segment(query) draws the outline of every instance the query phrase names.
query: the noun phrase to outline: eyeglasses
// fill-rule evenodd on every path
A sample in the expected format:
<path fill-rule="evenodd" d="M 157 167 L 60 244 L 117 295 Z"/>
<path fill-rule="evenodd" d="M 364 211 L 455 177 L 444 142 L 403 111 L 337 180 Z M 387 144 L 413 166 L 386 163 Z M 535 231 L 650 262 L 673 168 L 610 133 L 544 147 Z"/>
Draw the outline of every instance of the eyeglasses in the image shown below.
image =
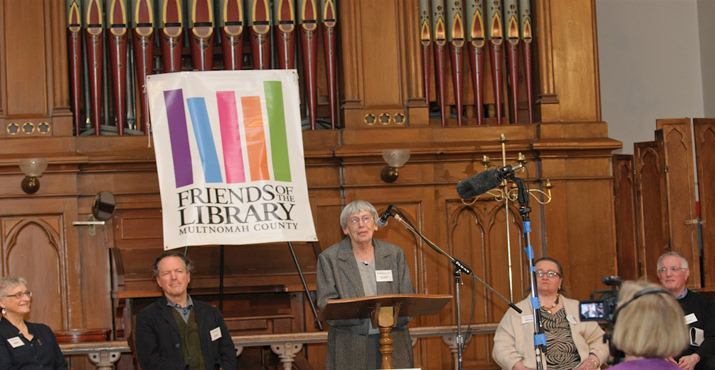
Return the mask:
<path fill-rule="evenodd" d="M 687 268 L 672 266 L 670 267 L 661 267 L 657 269 L 657 272 L 663 274 L 667 272 L 668 271 L 672 271 L 670 272 L 676 273 L 682 270 L 684 270 Z"/>
<path fill-rule="evenodd" d="M 27 296 L 29 298 L 33 297 L 32 296 L 32 292 L 28 290 L 25 291 L 16 293 L 17 294 L 6 295 L 3 297 L 12 297 L 17 299 L 21 299 L 25 296 Z"/>
<path fill-rule="evenodd" d="M 546 277 L 551 278 L 559 277 L 561 276 L 558 272 L 551 270 L 547 271 L 538 270 L 536 273 L 539 279 L 540 278 Z"/>
<path fill-rule="evenodd" d="M 370 224 L 374 221 L 373 220 L 372 216 L 364 215 L 366 216 L 358 217 L 353 217 L 349 219 L 349 223 L 353 225 L 357 225 L 361 220 L 364 224 L 368 225 Z"/>

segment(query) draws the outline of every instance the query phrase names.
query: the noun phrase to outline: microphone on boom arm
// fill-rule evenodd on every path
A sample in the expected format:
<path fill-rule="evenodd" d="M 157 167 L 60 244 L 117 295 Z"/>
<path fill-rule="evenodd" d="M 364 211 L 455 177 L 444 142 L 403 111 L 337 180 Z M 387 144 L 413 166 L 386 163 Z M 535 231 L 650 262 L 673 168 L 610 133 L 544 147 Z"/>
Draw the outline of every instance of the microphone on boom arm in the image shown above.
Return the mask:
<path fill-rule="evenodd" d="M 376 223 L 379 227 L 383 227 L 387 225 L 389 216 L 390 217 L 395 215 L 394 214 L 392 210 L 394 206 L 394 204 L 390 204 L 386 210 L 383 213 L 376 221 Z"/>
<path fill-rule="evenodd" d="M 473 198 L 486 192 L 500 185 L 504 179 L 512 177 L 515 171 L 525 166 L 521 164 L 515 166 L 508 165 L 500 168 L 489 169 L 462 180 L 457 184 L 456 188 L 460 198 L 465 199 Z"/>

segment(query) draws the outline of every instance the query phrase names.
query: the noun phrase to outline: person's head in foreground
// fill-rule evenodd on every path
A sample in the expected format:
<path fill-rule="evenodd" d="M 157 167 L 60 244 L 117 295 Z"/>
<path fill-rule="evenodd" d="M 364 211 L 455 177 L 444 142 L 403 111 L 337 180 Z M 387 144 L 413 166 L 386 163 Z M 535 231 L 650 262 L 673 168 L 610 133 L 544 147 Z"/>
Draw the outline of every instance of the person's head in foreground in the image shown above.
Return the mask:
<path fill-rule="evenodd" d="M 683 312 L 680 306 L 671 294 L 659 285 L 645 281 L 629 281 L 624 283 L 619 293 L 618 303 L 614 319 L 613 342 L 614 346 L 625 353 L 627 361 L 642 358 L 657 358 L 662 359 L 679 355 L 689 343 L 687 327 L 683 319 Z"/>

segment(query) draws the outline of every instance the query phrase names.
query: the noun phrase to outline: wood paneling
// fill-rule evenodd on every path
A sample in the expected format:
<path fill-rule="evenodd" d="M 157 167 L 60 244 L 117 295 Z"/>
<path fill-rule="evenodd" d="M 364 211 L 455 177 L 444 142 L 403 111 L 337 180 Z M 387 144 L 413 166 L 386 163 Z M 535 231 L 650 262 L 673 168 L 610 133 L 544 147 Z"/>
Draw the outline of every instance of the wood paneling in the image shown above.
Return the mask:
<path fill-rule="evenodd" d="M 633 167 L 633 155 L 615 155 L 613 160 L 614 174 L 615 217 L 616 233 L 616 244 L 618 267 L 618 275 L 624 280 L 637 280 L 639 276 L 637 244 L 636 239 L 636 224 L 635 220 L 636 210 L 635 189 Z"/>
<path fill-rule="evenodd" d="M 11 1 L 5 1 L 5 14 L 3 34 L 7 52 L 2 53 L 8 71 L 13 71 L 6 76 L 7 115 L 11 117 L 20 115 L 37 116 L 46 116 L 49 110 L 47 101 L 48 81 L 47 75 L 49 62 L 45 55 L 46 46 L 45 29 L 44 23 L 49 16 L 46 12 L 44 0 L 28 0 L 23 2 Z"/>
<path fill-rule="evenodd" d="M 692 288 L 701 288 L 699 253 L 697 239 L 696 208 L 692 135 L 690 119 L 662 119 L 656 120 L 657 131 L 655 137 L 657 141 L 662 141 L 665 170 L 664 174 L 666 183 L 668 228 L 670 249 L 681 253 L 690 263 L 690 269 L 691 275 L 688 281 L 688 286 Z"/>
<path fill-rule="evenodd" d="M 711 289 L 715 288 L 715 200 L 714 195 L 715 193 L 715 171 L 713 171 L 713 163 L 715 163 L 715 119 L 693 119 L 697 169 L 699 202 L 700 206 L 701 232 L 702 254 L 704 277 L 703 284 L 704 288 Z"/>
<path fill-rule="evenodd" d="M 25 277 L 34 295 L 31 316 L 43 319 L 50 327 L 57 328 L 67 327 L 68 321 L 68 314 L 65 303 L 67 299 L 67 278 L 65 262 L 67 259 L 60 233 L 61 218 L 56 215 L 34 218 L 2 217 L 3 241 L 3 273 Z M 58 311 L 57 307 L 65 308 Z"/>
<path fill-rule="evenodd" d="M 595 1 L 547 0 L 536 2 L 536 14 L 542 15 L 535 23 L 537 27 L 536 39 L 539 47 L 545 47 L 538 58 L 549 64 L 538 66 L 542 69 L 540 77 L 547 79 L 541 83 L 548 87 L 553 83 L 553 95 L 549 95 L 549 91 L 539 91 L 547 94 L 548 102 L 558 101 L 556 104 L 546 104 L 541 106 L 541 122 L 584 121 L 601 121 L 599 84 Z M 549 8 L 542 14 L 540 7 Z M 581 86 L 579 90 L 572 90 L 573 86 Z M 547 21 L 545 25 L 539 25 L 541 20 Z M 553 68 L 553 75 L 547 73 Z M 541 32 L 541 27 L 547 28 Z"/>
<path fill-rule="evenodd" d="M 654 282 L 658 281 L 656 276 L 657 260 L 661 254 L 669 250 L 669 238 L 667 230 L 667 205 L 664 180 L 665 162 L 662 152 L 662 145 L 656 142 L 634 143 L 634 171 L 636 191 L 636 198 L 637 214 L 636 212 L 639 259 L 639 277 L 645 277 Z"/>
<path fill-rule="evenodd" d="M 11 136 L 33 136 L 72 135 L 70 112 L 68 108 L 68 93 L 64 4 L 56 1 L 46 0 L 11 1 L 3 0 L 0 6 L 0 15 L 2 19 L 0 33 L 0 109 L 0 137 Z M 8 123 L 20 128 L 19 132 L 8 132 L 5 127 Z"/>

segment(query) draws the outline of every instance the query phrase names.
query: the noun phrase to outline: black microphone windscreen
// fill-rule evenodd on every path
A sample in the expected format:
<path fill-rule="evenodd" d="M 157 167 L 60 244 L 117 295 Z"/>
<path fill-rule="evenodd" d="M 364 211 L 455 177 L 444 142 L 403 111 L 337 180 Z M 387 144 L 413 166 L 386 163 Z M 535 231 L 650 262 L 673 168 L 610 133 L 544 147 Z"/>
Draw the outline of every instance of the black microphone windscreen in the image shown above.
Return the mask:
<path fill-rule="evenodd" d="M 500 185 L 502 181 L 497 169 L 490 169 L 472 176 L 459 182 L 456 187 L 459 196 L 463 199 L 468 199 L 482 194 Z"/>

